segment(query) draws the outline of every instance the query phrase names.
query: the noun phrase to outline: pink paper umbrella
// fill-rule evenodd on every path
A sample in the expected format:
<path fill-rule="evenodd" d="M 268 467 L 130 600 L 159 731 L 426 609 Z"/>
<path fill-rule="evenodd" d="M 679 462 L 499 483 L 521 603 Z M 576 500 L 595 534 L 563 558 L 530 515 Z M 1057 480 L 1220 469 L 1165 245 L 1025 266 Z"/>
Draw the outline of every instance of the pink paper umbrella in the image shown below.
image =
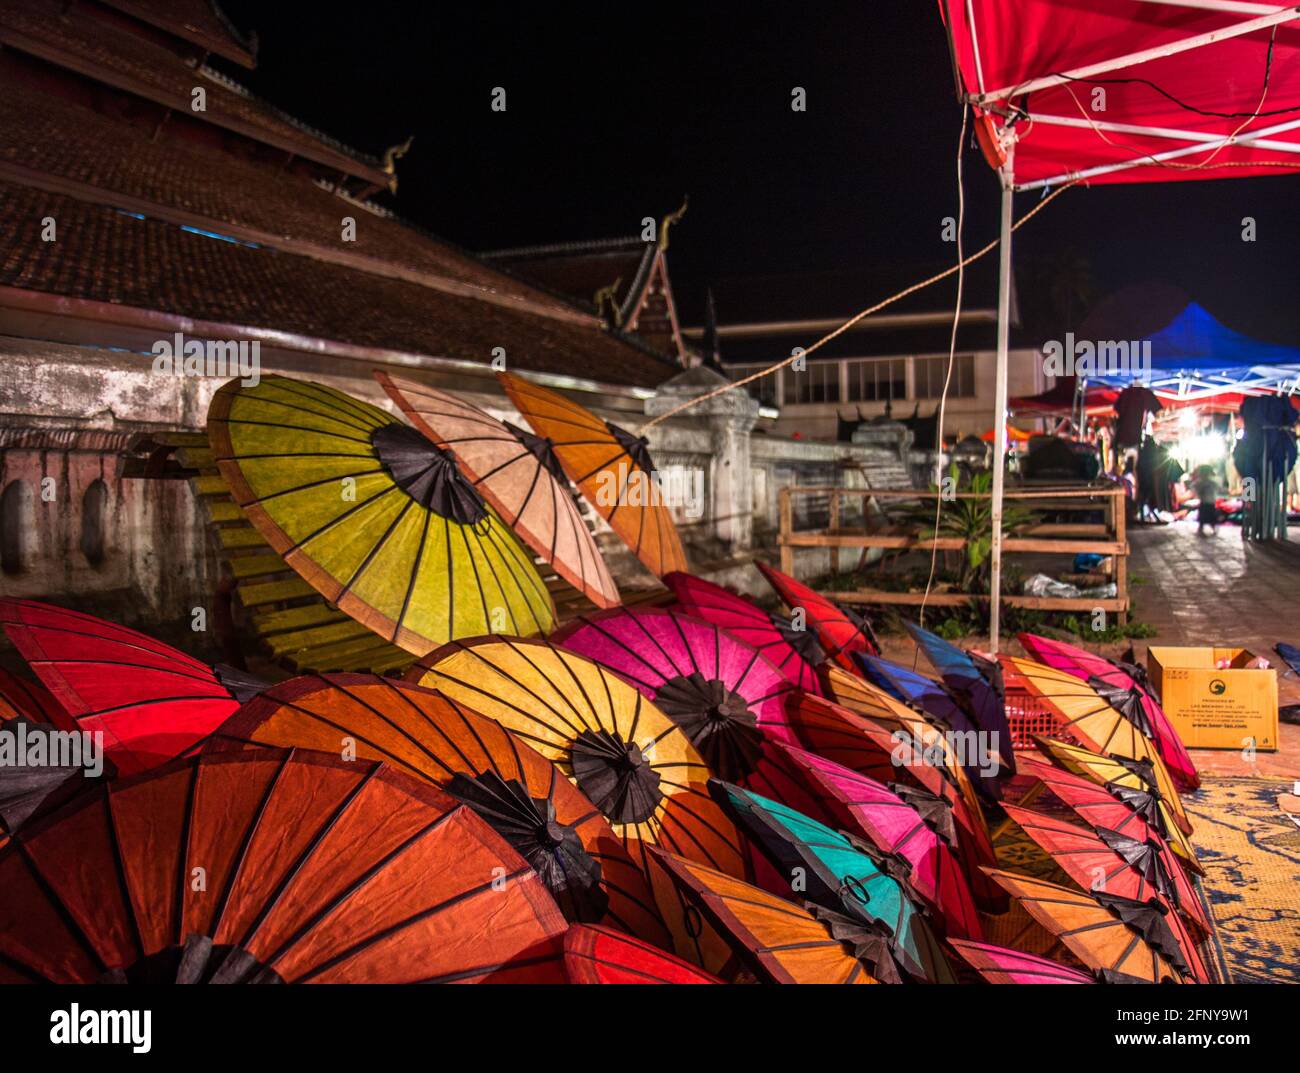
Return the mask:
<path fill-rule="evenodd" d="M 670 609 L 616 609 L 581 617 L 551 636 L 552 642 L 604 665 L 634 685 L 685 731 L 716 777 L 738 784 L 754 772 L 765 736 L 796 745 L 797 741 L 784 713 L 784 699 L 793 689 L 788 679 L 757 650 L 716 625 Z"/>
<path fill-rule="evenodd" d="M 796 688 L 818 695 L 822 693 L 815 666 L 825 658 L 815 629 L 795 629 L 790 620 L 781 615 L 767 612 L 749 600 L 710 582 L 686 573 L 673 572 L 663 578 L 686 613 L 721 627 L 758 650 L 780 670 Z"/>
<path fill-rule="evenodd" d="M 1088 973 L 1036 955 L 981 942 L 951 940 L 949 945 L 991 984 L 1096 984 L 1096 979 Z"/>
<path fill-rule="evenodd" d="M 715 776 L 781 802 L 824 822 L 830 818 L 790 759 L 774 746 L 798 741 L 785 713 L 784 698 L 795 691 L 788 678 L 756 649 L 719 626 L 674 610 L 620 608 L 579 618 L 553 634 L 550 641 L 601 664 L 626 679 L 683 729 Z M 790 896 L 790 878 L 777 873 L 762 855 L 754 852 L 749 859 L 757 884 L 770 891 Z"/>
<path fill-rule="evenodd" d="M 776 745 L 805 777 L 823 809 L 833 817 L 827 822 L 871 843 L 879 851 L 907 862 L 907 881 L 916 894 L 940 915 L 947 937 L 981 939 L 983 934 L 973 897 L 959 861 L 939 834 L 927 824 L 922 812 L 930 795 L 910 787 L 892 787 L 802 749 Z"/>
<path fill-rule="evenodd" d="M 1175 728 L 1146 687 L 1144 669 L 1130 664 L 1122 665 L 1067 643 L 1028 633 L 1020 633 L 1017 638 L 1031 657 L 1049 666 L 1086 682 L 1110 705 L 1141 729 L 1154 743 L 1171 776 L 1182 790 L 1189 791 L 1200 787 L 1200 777 Z"/>

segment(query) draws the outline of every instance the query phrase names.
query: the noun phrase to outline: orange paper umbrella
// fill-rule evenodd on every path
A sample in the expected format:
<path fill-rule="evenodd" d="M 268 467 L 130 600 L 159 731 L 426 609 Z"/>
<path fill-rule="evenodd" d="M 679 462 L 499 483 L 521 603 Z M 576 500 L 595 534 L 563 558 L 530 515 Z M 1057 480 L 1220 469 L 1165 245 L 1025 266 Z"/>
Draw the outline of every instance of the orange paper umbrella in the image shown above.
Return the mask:
<path fill-rule="evenodd" d="M 552 763 L 499 724 L 434 691 L 416 685 L 367 674 L 306 675 L 275 686 L 247 704 L 214 734 L 212 749 L 245 743 L 305 748 L 385 762 L 432 782 L 475 810 L 526 859 L 571 921 L 607 921 L 660 945 L 670 941 L 645 878 L 595 807 Z"/>
<path fill-rule="evenodd" d="M 1033 660 L 1000 655 L 1006 686 L 1028 692 L 1046 705 L 1056 718 L 1056 736 L 1069 738 L 1093 751 L 1142 763 L 1148 762 L 1161 796 L 1168 805 L 1177 824 L 1187 834 L 1192 834 L 1192 826 L 1183 807 L 1174 782 L 1154 743 L 1144 735 L 1137 725 L 1106 702 L 1091 685 L 1069 674 Z"/>
<path fill-rule="evenodd" d="M 659 485 L 657 471 L 648 451 L 646 440 L 600 418 L 575 402 L 522 378 L 506 373 L 497 373 L 508 395 L 547 449 L 588 500 L 651 572 L 660 577 L 670 572 L 689 570 L 677 530 Z"/>
<path fill-rule="evenodd" d="M 722 982 L 687 962 L 639 940 L 605 927 L 586 925 L 573 925 L 566 934 L 564 942 L 564 960 L 570 983 L 578 984 L 712 984 Z"/>
<path fill-rule="evenodd" d="M 475 487 L 464 476 L 451 454 L 377 407 L 320 384 L 269 375 L 252 388 L 232 379 L 217 392 L 208 411 L 208 432 L 216 462 L 238 505 L 272 548 L 329 602 L 394 644 L 419 656 L 451 638 L 505 630 L 525 635 L 549 632 L 554 623 L 554 603 L 530 556 Z"/>
<path fill-rule="evenodd" d="M 1087 967 L 1110 976 L 1124 976 L 1151 983 L 1183 983 L 1186 973 L 1179 944 L 1165 922 L 1165 909 L 1157 903 L 1150 905 L 1100 893 L 1094 896 L 1031 877 L 990 869 L 989 877 L 999 884 L 1037 921 Z"/>
<path fill-rule="evenodd" d="M 693 920 L 706 921 L 729 941 L 736 957 L 728 975 L 732 977 L 746 971 L 761 981 L 773 983 L 866 984 L 881 982 L 871 972 L 878 960 L 882 972 L 895 973 L 886 937 L 831 911 L 792 902 L 693 861 L 655 850 L 655 855 L 689 903 Z"/>
<path fill-rule="evenodd" d="M 655 888 L 657 904 L 674 933 L 675 950 L 710 969 L 713 955 L 697 950 L 695 937 L 682 933 L 678 900 L 648 856 L 647 847 L 654 844 L 735 875 L 745 875 L 745 859 L 736 830 L 707 792 L 708 768 L 683 731 L 630 684 L 592 661 L 542 641 L 489 637 L 452 643 L 430 654 L 408 671 L 408 676 L 493 719 L 559 766 L 604 815 Z"/>
<path fill-rule="evenodd" d="M 453 394 L 377 370 L 373 375 L 410 421 L 437 445 L 451 452 L 468 480 L 525 542 L 564 578 L 602 609 L 618 606 L 618 589 L 575 503 L 567 479 L 550 446 L 543 439 L 501 421 Z"/>
<path fill-rule="evenodd" d="M 352 983 L 461 981 L 552 982 L 564 979 L 560 949 L 566 921 L 533 871 L 483 820 L 434 786 L 381 765 L 309 752 L 267 749 L 207 754 L 174 762 L 139 778 L 100 786 L 94 794 L 27 828 L 0 851 L 0 980 L 12 982 L 291 982 Z"/>

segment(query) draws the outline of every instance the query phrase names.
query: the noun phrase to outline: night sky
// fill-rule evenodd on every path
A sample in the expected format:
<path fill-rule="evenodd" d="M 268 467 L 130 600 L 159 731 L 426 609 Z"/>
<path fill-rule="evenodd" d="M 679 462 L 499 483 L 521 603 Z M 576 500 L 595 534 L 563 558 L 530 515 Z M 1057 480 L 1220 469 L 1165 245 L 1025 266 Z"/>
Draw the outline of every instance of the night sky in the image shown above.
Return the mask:
<path fill-rule="evenodd" d="M 700 322 L 706 285 L 741 275 L 813 272 L 952 260 L 953 247 L 940 241 L 940 220 L 956 211 L 955 160 L 961 115 L 937 5 L 921 0 L 817 4 L 570 5 L 381 3 L 355 5 L 221 0 L 233 23 L 260 36 L 259 70 L 217 65 L 277 105 L 359 149 L 376 153 L 414 133 L 414 148 L 399 165 L 400 190 L 392 208 L 471 250 L 633 234 L 645 215 L 662 216 L 690 194 L 689 215 L 673 233 L 670 259 L 677 300 L 687 324 Z M 1300 174 L 1275 177 L 1070 190 L 1017 235 L 1016 258 L 1021 293 L 1047 292 L 1065 265 L 1084 266 L 1095 298 L 1144 280 L 1174 283 L 1236 331 L 1300 346 L 1300 303 L 1296 299 Z M 968 251 L 996 234 L 998 185 L 977 149 L 965 152 Z M 490 111 L 490 92 L 497 85 L 508 91 L 505 114 Z M 796 114 L 789 106 L 793 86 L 807 88 L 808 109 Z M 1258 220 L 1258 242 L 1241 242 L 1241 219 Z M 1037 192 L 1017 196 L 1017 216 L 1033 205 Z M 810 292 L 810 314 L 851 313 L 821 308 Z M 898 287 L 914 279 L 900 266 Z M 863 307 L 885 295 L 863 293 Z"/>

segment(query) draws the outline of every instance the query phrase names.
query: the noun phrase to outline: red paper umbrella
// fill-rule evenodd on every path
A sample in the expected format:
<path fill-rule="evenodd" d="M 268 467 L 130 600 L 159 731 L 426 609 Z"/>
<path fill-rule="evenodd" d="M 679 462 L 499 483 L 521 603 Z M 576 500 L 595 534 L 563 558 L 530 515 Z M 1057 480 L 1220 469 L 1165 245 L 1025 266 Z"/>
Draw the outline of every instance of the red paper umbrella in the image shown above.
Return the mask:
<path fill-rule="evenodd" d="M 1085 972 L 1039 956 L 986 943 L 951 939 L 949 945 L 988 982 L 996 984 L 1095 984 L 1097 980 Z"/>
<path fill-rule="evenodd" d="M 1208 982 L 1209 976 L 1198 951 L 1197 941 L 1184 922 L 1184 914 L 1191 910 L 1181 906 L 1174 878 L 1168 871 L 1167 858 L 1162 857 L 1158 849 L 1112 832 L 1103 835 L 1030 809 L 1007 805 L 1004 809 L 1009 817 L 1045 851 L 1079 886 L 1093 894 L 1111 895 L 1141 903 L 1155 900 L 1167 909 L 1167 923 L 1177 939 L 1192 975 L 1201 982 Z"/>
<path fill-rule="evenodd" d="M 938 804 L 917 798 L 917 806 L 931 826 L 944 838 L 963 866 L 968 883 L 981 908 L 994 912 L 1006 910 L 1006 895 L 986 878 L 980 867 L 995 865 L 996 857 L 982 816 L 973 813 L 967 799 L 957 790 L 942 763 L 933 763 L 882 724 L 823 698 L 795 692 L 786 702 L 787 717 L 801 743 L 809 750 L 840 765 L 888 784 L 902 781 L 911 784 L 938 800 Z"/>
<path fill-rule="evenodd" d="M 0 668 L 0 700 L 8 704 L 11 718 L 17 714 L 35 723 L 47 723 L 63 729 L 76 729 L 76 724 L 47 689 L 38 680 L 20 677 Z"/>
<path fill-rule="evenodd" d="M 617 609 L 579 618 L 553 635 L 552 642 L 603 665 L 631 683 L 682 729 L 714 775 L 732 782 L 741 782 L 757 768 L 765 733 L 775 740 L 796 741 L 784 717 L 784 697 L 793 690 L 788 679 L 755 649 L 718 626 L 687 615 L 664 609 L 633 610 Z"/>
<path fill-rule="evenodd" d="M 853 673 L 859 673 L 852 659 L 852 652 L 863 652 L 870 655 L 880 655 L 880 647 L 868 621 L 863 616 L 840 606 L 789 576 L 757 561 L 757 567 L 792 611 L 802 610 L 807 625 L 815 629 L 827 657 Z"/>
<path fill-rule="evenodd" d="M 758 650 L 769 660 L 798 688 L 819 695 L 821 690 L 815 667 L 825 658 L 814 629 L 795 629 L 789 619 L 763 610 L 754 603 L 715 584 L 689 574 L 674 572 L 663 579 L 686 613 L 714 624 Z"/>
<path fill-rule="evenodd" d="M 1024 772 L 1036 779 L 1093 828 L 1113 830 L 1142 842 L 1154 839 L 1178 856 L 1183 865 L 1200 874 L 1204 872 L 1189 841 L 1174 824 L 1165 824 L 1156 795 L 1125 787 L 1105 787 L 1075 773 L 1023 756 Z M 1172 870 L 1175 875 L 1182 875 L 1180 869 Z"/>
<path fill-rule="evenodd" d="M 1199 774 L 1178 733 L 1148 688 L 1145 669 L 1137 665 L 1118 663 L 1064 642 L 1028 633 L 1020 633 L 1017 638 L 1032 658 L 1089 683 L 1109 705 L 1139 727 L 1153 741 L 1170 774 L 1182 790 L 1193 790 L 1200 786 Z"/>
<path fill-rule="evenodd" d="M 216 753 L 178 760 L 139 778 L 111 783 L 23 831 L 0 852 L 0 982 L 292 982 L 353 983 L 461 981 L 561 982 L 563 916 L 526 862 L 476 814 L 431 785 L 381 765 L 305 751 L 265 750 Z"/>
<path fill-rule="evenodd" d="M 174 648 L 135 631 L 84 614 L 29 600 L 0 599 L 0 626 L 73 722 L 63 728 L 103 734 L 105 754 L 123 776 L 139 773 L 181 755 L 204 738 L 239 707 L 247 679 L 224 685 L 220 672 Z"/>
<path fill-rule="evenodd" d="M 817 799 L 840 827 L 867 840 L 882 852 L 907 862 L 907 884 L 938 914 L 949 937 L 982 939 L 983 932 L 967 880 L 951 848 L 925 820 L 923 810 L 942 818 L 942 802 L 925 792 L 902 786 L 890 786 L 801 749 L 776 745 L 815 787 Z"/>
<path fill-rule="evenodd" d="M 576 984 L 713 984 L 721 981 L 691 964 L 641 941 L 606 927 L 587 925 L 572 925 L 564 938 L 564 962 L 569 982 Z"/>

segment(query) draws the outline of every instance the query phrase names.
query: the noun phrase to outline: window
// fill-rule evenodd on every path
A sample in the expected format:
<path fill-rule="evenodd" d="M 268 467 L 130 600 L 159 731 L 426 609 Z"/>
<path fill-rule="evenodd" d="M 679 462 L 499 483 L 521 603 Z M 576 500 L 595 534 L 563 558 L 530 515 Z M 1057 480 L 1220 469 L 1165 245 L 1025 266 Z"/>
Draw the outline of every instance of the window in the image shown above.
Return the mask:
<path fill-rule="evenodd" d="M 83 496 L 80 545 L 82 553 L 90 565 L 98 567 L 103 562 L 105 555 L 105 532 L 108 497 L 108 487 L 102 479 L 96 479 L 87 488 Z"/>
<path fill-rule="evenodd" d="M 939 399 L 943 394 L 944 384 L 948 366 L 948 357 L 922 357 L 915 360 L 915 398 L 920 399 Z M 954 356 L 951 380 L 948 391 L 949 398 L 970 398 L 975 396 L 974 355 L 966 354 Z"/>
<path fill-rule="evenodd" d="M 777 406 L 777 375 L 772 375 L 762 377 L 746 385 L 744 390 L 763 405 L 770 406 Z M 726 371 L 732 380 L 738 380 L 767 367 L 766 365 L 739 365 L 737 366 L 727 366 Z"/>
<path fill-rule="evenodd" d="M 878 359 L 849 361 L 845 363 L 847 372 L 847 402 L 881 401 L 903 399 L 906 395 L 906 359 Z"/>
<path fill-rule="evenodd" d="M 32 491 L 25 481 L 16 480 L 9 483 L 0 494 L 0 569 L 7 574 L 19 574 L 26 566 L 32 529 L 34 524 Z"/>
<path fill-rule="evenodd" d="M 784 400 L 787 405 L 794 403 L 836 403 L 840 401 L 840 379 L 841 363 L 837 361 L 819 362 L 808 360 L 803 371 L 796 371 L 791 365 L 782 371 Z"/>

